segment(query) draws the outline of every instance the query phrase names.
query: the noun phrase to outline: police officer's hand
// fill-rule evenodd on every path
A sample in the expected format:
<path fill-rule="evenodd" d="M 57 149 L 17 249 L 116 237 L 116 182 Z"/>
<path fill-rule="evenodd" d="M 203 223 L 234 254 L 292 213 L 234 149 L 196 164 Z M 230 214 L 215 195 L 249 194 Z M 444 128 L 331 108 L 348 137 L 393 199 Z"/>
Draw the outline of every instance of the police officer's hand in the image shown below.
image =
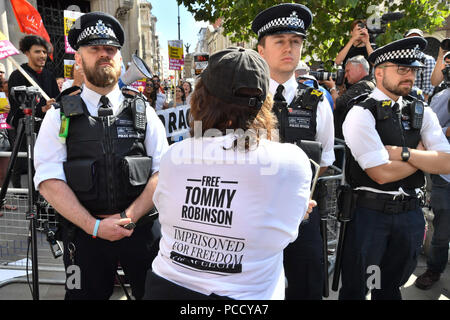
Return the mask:
<path fill-rule="evenodd" d="M 386 145 L 385 148 L 387 151 L 389 155 L 389 160 L 394 161 L 400 161 L 402 160 L 401 156 L 402 148 L 403 147 Z"/>
<path fill-rule="evenodd" d="M 115 241 L 120 240 L 126 237 L 130 237 L 134 230 L 128 230 L 122 227 L 122 226 L 127 224 L 131 222 L 131 219 L 127 218 L 128 219 L 121 219 L 119 214 L 116 214 L 101 220 L 98 230 L 98 237 L 107 240 L 111 241 Z"/>

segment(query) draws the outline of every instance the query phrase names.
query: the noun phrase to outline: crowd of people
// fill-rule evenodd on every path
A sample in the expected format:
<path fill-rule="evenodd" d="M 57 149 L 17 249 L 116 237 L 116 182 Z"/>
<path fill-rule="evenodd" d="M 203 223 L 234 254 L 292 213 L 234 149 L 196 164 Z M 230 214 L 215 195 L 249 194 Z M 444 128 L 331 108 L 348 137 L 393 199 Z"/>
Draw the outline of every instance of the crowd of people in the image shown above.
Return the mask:
<path fill-rule="evenodd" d="M 83 15 L 69 32 L 68 41 L 76 51 L 72 80 L 56 79 L 45 66 L 50 45 L 38 36 L 25 36 L 19 47 L 29 61 L 21 66 L 51 98 L 39 103 L 35 113 L 43 122 L 35 129 L 38 133 L 34 151 L 35 187 L 58 213 L 65 268 L 76 265 L 81 269 L 80 287 L 66 286 L 66 299 L 108 299 L 112 293 L 115 273 L 119 263 L 127 276 L 135 299 L 262 299 L 321 300 L 326 277 L 323 271 L 328 262 L 324 259 L 319 210 L 324 188 L 311 189 L 315 174 L 323 175 L 332 164 L 342 166 L 341 154 L 334 152 L 335 138 L 345 142 L 347 159 L 345 168 L 347 189 L 338 195 L 339 210 L 350 215 L 342 256 L 342 281 L 338 299 L 364 299 L 370 289 L 372 299 L 402 299 L 400 290 L 415 269 L 426 229 L 422 211 L 425 176 L 431 174 L 432 186 L 431 199 L 434 215 L 434 232 L 426 272 L 415 281 L 418 288 L 427 290 L 439 279 L 447 264 L 450 235 L 450 121 L 448 105 L 450 93 L 450 46 L 442 45 L 437 60 L 423 53 L 427 43 L 420 29 L 411 29 L 402 38 L 378 48 L 372 47 L 366 22 L 356 19 L 351 27 L 349 40 L 334 60 L 346 72 L 342 84 L 331 77 L 318 81 L 300 55 L 314 16 L 306 6 L 298 4 L 281 4 L 266 9 L 255 17 L 251 27 L 258 39 L 257 50 L 232 47 L 211 55 L 208 65 L 194 84 L 182 80 L 173 87 L 156 75 L 148 79 L 142 93 L 119 89 L 122 59 L 120 50 L 126 40 L 121 23 L 107 13 L 93 12 Z M 157 116 L 159 110 L 190 105 L 191 137 L 169 146 L 163 124 Z M 12 146 L 22 113 L 17 102 L 10 99 L 8 138 Z M 14 71 L 7 82 L 0 67 L 0 80 L 11 87 L 30 84 L 19 71 Z M 380 287 L 367 287 L 368 269 L 373 266 L 380 267 Z M 13 170 L 12 186 L 20 187 L 20 175 L 26 172 L 24 163 L 19 160 Z M 318 155 L 318 169 L 311 167 L 309 162 Z M 57 98 L 59 109 L 53 107 Z"/>

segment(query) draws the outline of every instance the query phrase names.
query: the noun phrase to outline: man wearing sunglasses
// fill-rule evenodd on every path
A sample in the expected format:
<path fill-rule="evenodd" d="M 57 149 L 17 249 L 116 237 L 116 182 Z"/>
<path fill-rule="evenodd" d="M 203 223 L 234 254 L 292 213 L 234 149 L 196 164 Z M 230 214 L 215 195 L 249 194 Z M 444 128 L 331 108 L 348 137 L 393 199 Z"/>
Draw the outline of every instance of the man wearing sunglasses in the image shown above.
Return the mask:
<path fill-rule="evenodd" d="M 339 299 L 364 299 L 370 288 L 372 300 L 387 300 L 401 299 L 400 287 L 406 283 L 415 268 L 423 239 L 425 223 L 420 204 L 421 189 L 424 185 L 424 172 L 439 174 L 450 173 L 450 146 L 439 124 L 436 114 L 421 101 L 408 96 L 412 88 L 417 72 L 423 65 L 420 60 L 427 41 L 420 37 L 412 37 L 393 42 L 374 51 L 369 57 L 369 62 L 373 64 L 376 87 L 366 100 L 355 106 L 350 110 L 343 124 L 343 133 L 348 149 L 349 160 L 346 172 L 346 179 L 352 188 L 354 203 L 353 219 L 349 223 L 345 240 L 342 261 L 342 285 L 339 295 Z"/>

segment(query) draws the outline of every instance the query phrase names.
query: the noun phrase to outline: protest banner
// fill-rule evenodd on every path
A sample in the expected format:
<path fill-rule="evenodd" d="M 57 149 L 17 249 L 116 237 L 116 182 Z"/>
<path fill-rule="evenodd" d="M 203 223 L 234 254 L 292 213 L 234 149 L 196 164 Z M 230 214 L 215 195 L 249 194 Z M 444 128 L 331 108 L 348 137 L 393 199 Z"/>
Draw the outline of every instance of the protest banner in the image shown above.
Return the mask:
<path fill-rule="evenodd" d="M 8 117 L 8 112 L 5 108 L 9 105 L 8 100 L 5 93 L 4 92 L 0 92 L 0 129 L 8 129 L 12 128 L 6 123 L 7 115 Z"/>
<path fill-rule="evenodd" d="M 182 65 L 184 65 L 183 46 L 183 41 L 181 40 L 172 40 L 168 42 L 169 66 L 169 70 L 181 70 Z"/>
<path fill-rule="evenodd" d="M 178 136 L 182 136 L 189 133 L 190 129 L 189 125 L 189 121 L 190 105 L 183 105 L 177 107 L 161 110 L 156 112 L 159 117 L 163 123 L 166 130 L 166 136 L 169 137 Z"/>
<path fill-rule="evenodd" d="M 74 11 L 64 10 L 64 33 L 65 49 L 65 53 L 74 54 L 75 50 L 69 45 L 68 40 L 68 34 L 70 29 L 74 23 L 76 19 L 83 15 L 84 13 L 76 11 Z"/>
<path fill-rule="evenodd" d="M 68 60 L 64 59 L 64 77 L 66 80 L 69 79 L 73 79 L 73 75 L 72 72 L 74 64 L 75 64 L 75 60 Z"/>

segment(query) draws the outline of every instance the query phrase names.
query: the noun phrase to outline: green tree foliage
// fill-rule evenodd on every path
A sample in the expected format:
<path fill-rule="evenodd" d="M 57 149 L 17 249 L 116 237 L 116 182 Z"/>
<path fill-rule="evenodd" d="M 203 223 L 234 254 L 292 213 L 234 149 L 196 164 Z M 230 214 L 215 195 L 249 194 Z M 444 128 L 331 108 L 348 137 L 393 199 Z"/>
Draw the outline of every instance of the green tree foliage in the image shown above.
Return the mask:
<path fill-rule="evenodd" d="M 399 20 L 390 22 L 385 25 L 386 32 L 376 37 L 377 46 L 381 46 L 394 40 L 400 39 L 407 30 L 413 28 L 419 28 L 426 32 L 432 32 L 443 25 L 450 12 L 448 5 L 445 0 L 434 0 L 386 1 L 381 5 L 382 1 L 366 0 L 306 0 L 302 1 L 295 1 L 306 5 L 312 12 L 314 17 L 312 26 L 308 31 L 308 35 L 303 55 L 308 55 L 322 61 L 334 61 L 339 51 L 348 42 L 350 26 L 354 19 L 366 19 L 369 26 L 380 22 L 379 16 L 388 12 L 404 12 L 404 17 Z M 223 26 L 225 34 L 230 35 L 234 42 L 243 41 L 256 36 L 251 30 L 251 23 L 255 16 L 263 10 L 277 4 L 295 2 L 284 0 L 188 0 L 177 0 L 179 4 L 183 4 L 194 16 L 196 20 L 214 22 L 219 18 L 223 19 Z"/>

